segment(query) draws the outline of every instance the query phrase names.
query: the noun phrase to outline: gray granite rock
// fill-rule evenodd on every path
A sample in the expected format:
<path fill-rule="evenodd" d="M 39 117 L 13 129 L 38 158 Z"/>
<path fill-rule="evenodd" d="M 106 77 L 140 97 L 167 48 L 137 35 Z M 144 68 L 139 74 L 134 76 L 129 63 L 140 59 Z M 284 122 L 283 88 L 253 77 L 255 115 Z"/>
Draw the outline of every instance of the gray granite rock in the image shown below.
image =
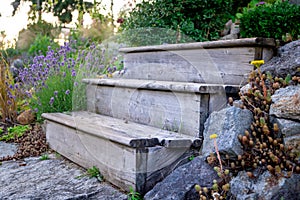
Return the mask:
<path fill-rule="evenodd" d="M 289 43 L 283 46 L 278 49 L 278 56 L 273 57 L 272 59 L 265 64 L 261 66 L 261 70 L 262 72 L 266 72 L 268 71 L 274 76 L 282 77 L 286 77 L 288 74 L 300 76 L 300 40 L 298 40 Z"/>
<path fill-rule="evenodd" d="M 1 184 L 0 195 L 0 199 L 14 200 L 45 199 L 49 200 L 72 199 L 83 199 L 120 200 L 127 199 L 127 196 L 106 183 L 101 183 L 95 178 L 90 178 L 85 175 L 85 170 L 70 162 L 62 159 L 58 159 L 52 156 L 51 159 L 42 161 L 37 157 L 28 158 L 23 161 L 4 161 L 0 167 L 0 180 Z"/>
<path fill-rule="evenodd" d="M 161 182 L 159 183 L 150 191 L 144 196 L 144 200 L 162 200 L 160 199 L 169 200 L 181 200 L 186 199 L 193 200 L 191 199 L 199 200 L 199 196 L 193 187 L 198 184 L 204 187 L 211 187 L 214 179 L 219 180 L 219 178 L 216 173 L 211 166 L 206 163 L 206 157 L 202 156 L 201 157 L 197 157 L 190 162 L 186 164 L 179 167 L 175 170 Z"/>
<path fill-rule="evenodd" d="M 285 88 L 278 89 L 272 97 L 271 96 L 273 104 L 272 102 L 270 109 L 270 115 L 273 115 L 279 118 L 282 118 L 294 120 L 300 120 L 300 85 L 297 86 L 289 86 Z"/>
<path fill-rule="evenodd" d="M 238 134 L 244 134 L 245 130 L 249 129 L 254 116 L 252 114 L 249 110 L 239 108 L 232 106 L 233 107 L 228 107 L 221 110 L 217 112 L 213 112 L 206 121 L 204 127 L 205 125 L 204 134 L 203 132 L 204 139 L 202 151 L 202 155 L 208 155 L 212 152 L 215 152 L 215 149 L 213 139 L 209 138 L 211 134 L 218 134 L 217 142 L 218 148 L 221 153 L 227 153 L 233 157 L 243 153 L 242 147 L 238 139 Z"/>
<path fill-rule="evenodd" d="M 295 121 L 291 120 L 283 119 L 279 118 L 275 118 L 271 121 L 273 121 L 273 123 L 277 123 L 279 127 L 280 131 L 280 133 L 284 138 L 288 137 L 292 137 L 298 135 L 300 135 L 300 122 Z"/>
<path fill-rule="evenodd" d="M 262 174 L 258 179 L 253 179 L 249 178 L 246 172 L 242 171 L 236 177 L 232 179 L 230 183 L 232 199 L 233 198 L 240 200 L 260 199 L 265 200 L 282 200 L 280 199 L 296 200 L 300 199 L 300 174 L 293 174 L 291 178 L 277 177 L 273 176 L 267 171 Z"/>
<path fill-rule="evenodd" d="M 8 143 L 0 141 L 0 158 L 8 156 L 12 156 L 16 153 L 18 148 L 17 144 L 12 143 Z"/>

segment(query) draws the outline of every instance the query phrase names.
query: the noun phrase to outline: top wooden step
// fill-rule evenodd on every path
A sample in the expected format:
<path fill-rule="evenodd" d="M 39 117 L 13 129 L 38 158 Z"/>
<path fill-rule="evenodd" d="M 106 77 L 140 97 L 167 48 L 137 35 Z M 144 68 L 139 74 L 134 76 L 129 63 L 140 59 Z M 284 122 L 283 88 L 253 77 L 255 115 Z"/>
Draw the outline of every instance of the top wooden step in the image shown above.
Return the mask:
<path fill-rule="evenodd" d="M 124 53 L 124 65 L 125 73 L 120 77 L 127 79 L 141 79 L 148 80 L 171 81 L 229 85 L 237 85 L 244 84 L 250 71 L 254 68 L 249 62 L 253 60 L 263 60 L 268 61 L 273 57 L 275 45 L 274 39 L 262 38 L 246 38 L 244 39 L 228 40 L 205 42 L 178 44 L 169 44 L 153 46 L 122 48 L 119 51 Z"/>

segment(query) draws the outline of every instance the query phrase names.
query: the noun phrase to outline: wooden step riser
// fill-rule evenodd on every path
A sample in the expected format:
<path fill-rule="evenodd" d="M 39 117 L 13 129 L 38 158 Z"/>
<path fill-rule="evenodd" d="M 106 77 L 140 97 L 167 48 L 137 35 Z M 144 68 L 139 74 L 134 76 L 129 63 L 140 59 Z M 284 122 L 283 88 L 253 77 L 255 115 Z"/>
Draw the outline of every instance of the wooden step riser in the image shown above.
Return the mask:
<path fill-rule="evenodd" d="M 200 137 L 203 125 L 209 113 L 213 111 L 222 109 L 226 104 L 226 94 L 224 90 L 219 93 L 206 94 L 165 91 L 150 90 L 107 86 L 87 85 L 87 103 L 88 111 L 117 118 L 153 126 L 158 128 L 186 134 L 191 136 Z"/>
<path fill-rule="evenodd" d="M 235 48 L 201 49 L 190 49 L 184 50 L 162 51 L 140 52 L 125 53 L 124 57 L 124 64 L 126 71 L 121 78 L 155 80 L 169 81 L 192 82 L 214 84 L 237 85 L 245 83 L 247 79 L 247 75 L 254 67 L 248 63 L 255 59 L 258 49 L 254 47 L 237 47 Z M 263 48 L 263 55 L 262 59 L 269 60 L 272 56 L 273 52 L 271 48 Z"/>
<path fill-rule="evenodd" d="M 97 167 L 106 180 L 124 190 L 129 191 L 130 187 L 133 187 L 139 193 L 144 194 L 148 191 L 158 182 L 167 176 L 170 172 L 183 163 L 187 162 L 189 157 L 196 152 L 186 147 L 172 147 L 170 148 L 162 146 L 139 148 L 133 148 L 113 141 L 80 131 L 74 127 L 66 126 L 50 120 L 45 121 L 47 141 L 52 149 L 76 163 L 87 169 L 93 166 Z"/>

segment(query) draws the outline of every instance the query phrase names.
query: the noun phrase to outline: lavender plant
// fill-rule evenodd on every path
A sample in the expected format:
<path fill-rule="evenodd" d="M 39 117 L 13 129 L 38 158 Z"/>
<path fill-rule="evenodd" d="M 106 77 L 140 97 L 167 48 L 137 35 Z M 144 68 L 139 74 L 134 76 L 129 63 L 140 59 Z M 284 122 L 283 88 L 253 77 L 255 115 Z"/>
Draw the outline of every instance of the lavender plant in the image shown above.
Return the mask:
<path fill-rule="evenodd" d="M 115 59 L 109 56 L 113 55 L 107 51 L 103 45 L 99 46 L 92 45 L 87 48 L 77 50 L 74 46 L 74 42 L 66 43 L 56 51 L 49 47 L 46 56 L 41 55 L 34 57 L 32 64 L 25 68 L 20 70 L 18 80 L 23 93 L 27 95 L 30 106 L 37 114 L 37 120 L 41 120 L 41 114 L 47 112 L 62 112 L 74 110 L 81 110 L 85 109 L 86 102 L 85 97 L 85 86 L 81 81 L 83 78 L 94 77 L 101 74 L 108 73 L 110 67 L 115 60 Z"/>

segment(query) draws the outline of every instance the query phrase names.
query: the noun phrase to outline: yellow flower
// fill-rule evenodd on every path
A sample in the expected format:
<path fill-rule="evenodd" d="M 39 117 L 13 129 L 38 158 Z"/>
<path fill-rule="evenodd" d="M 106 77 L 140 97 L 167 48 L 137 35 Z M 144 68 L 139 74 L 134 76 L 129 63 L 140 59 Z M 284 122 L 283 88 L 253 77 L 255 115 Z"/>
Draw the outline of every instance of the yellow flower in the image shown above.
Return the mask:
<path fill-rule="evenodd" d="M 260 67 L 263 63 L 264 65 L 264 60 L 254 60 L 249 63 L 255 66 L 256 67 Z"/>
<path fill-rule="evenodd" d="M 214 139 L 218 137 L 218 135 L 216 134 L 212 134 L 211 136 L 210 134 L 210 139 Z"/>

